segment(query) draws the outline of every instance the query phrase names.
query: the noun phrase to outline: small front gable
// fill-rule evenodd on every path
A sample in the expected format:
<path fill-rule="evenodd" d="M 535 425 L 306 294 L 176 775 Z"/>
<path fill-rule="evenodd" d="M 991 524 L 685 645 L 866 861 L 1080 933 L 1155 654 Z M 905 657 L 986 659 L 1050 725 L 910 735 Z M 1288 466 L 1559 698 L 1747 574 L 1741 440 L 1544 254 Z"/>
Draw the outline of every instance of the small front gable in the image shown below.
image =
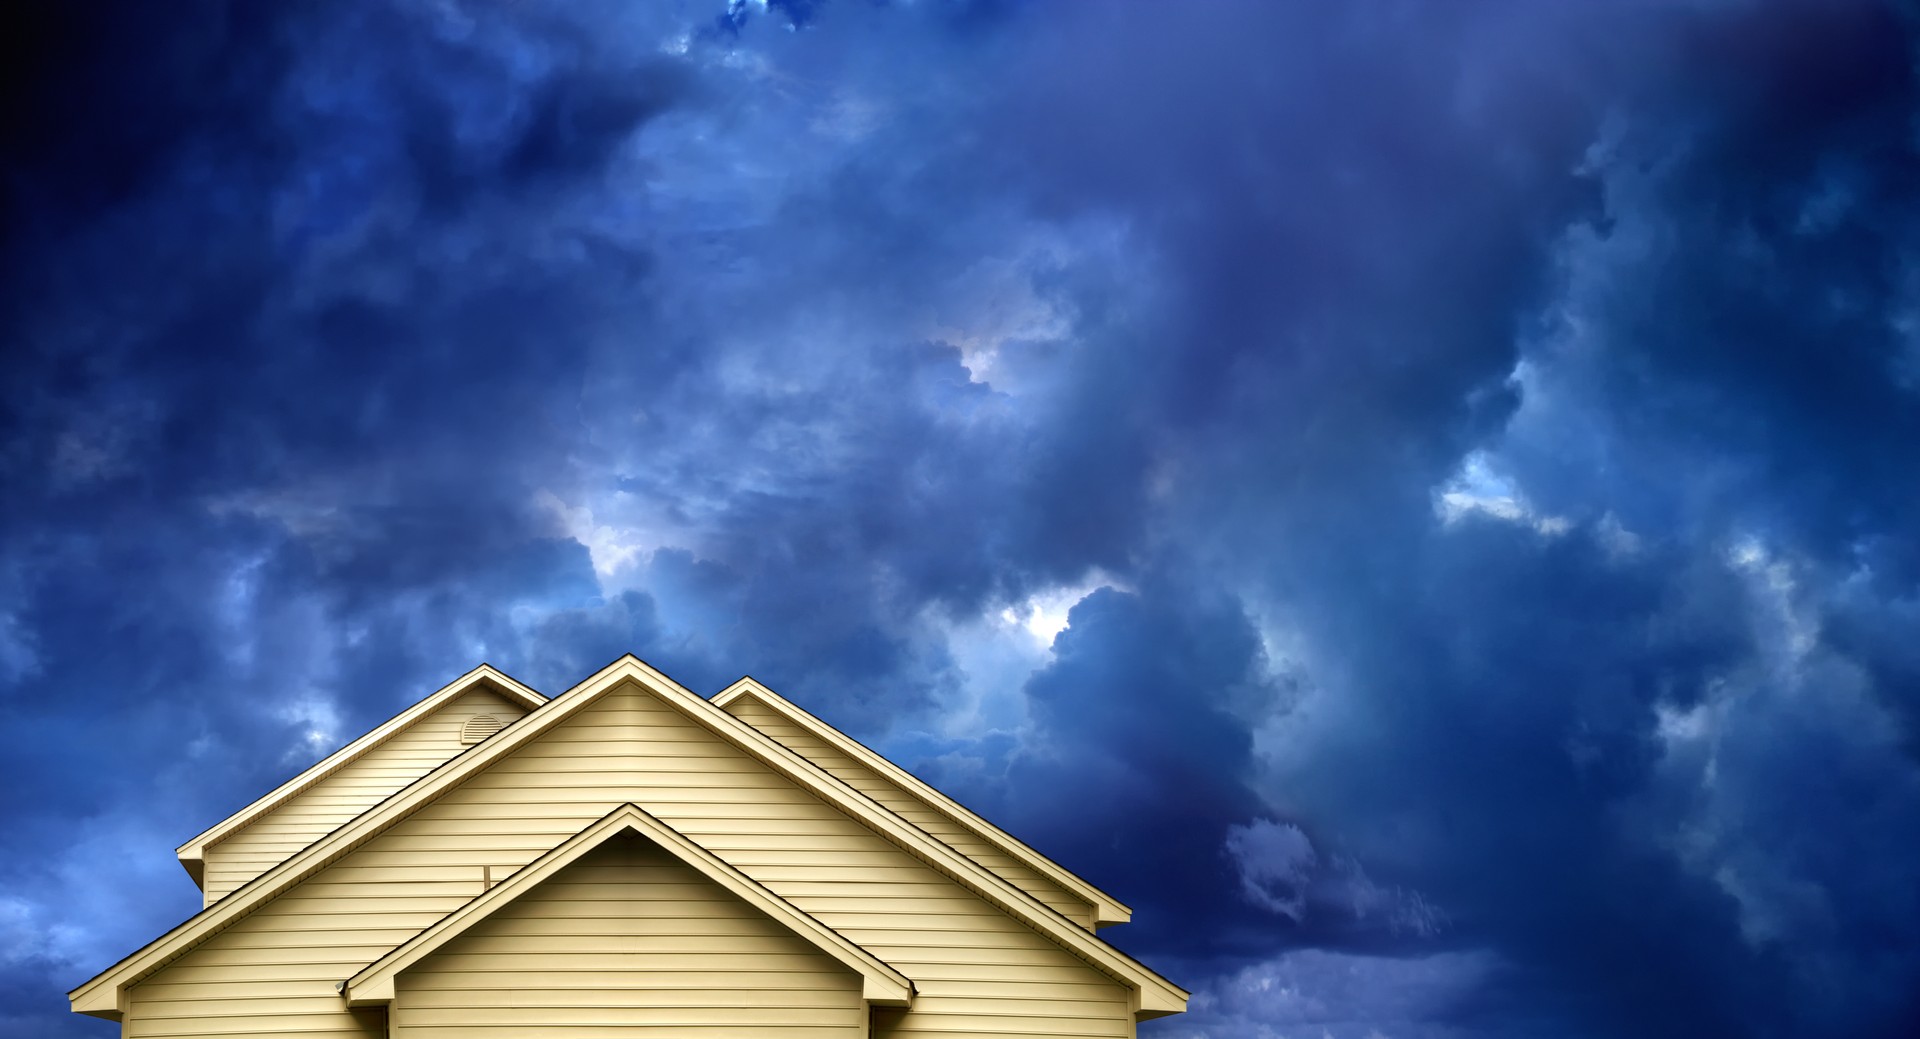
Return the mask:
<path fill-rule="evenodd" d="M 867 1005 L 908 1006 L 913 986 L 904 976 L 632 804 L 623 805 L 361 970 L 341 987 L 349 1005 L 390 1004 L 394 1034 L 471 1034 L 496 1026 L 541 1027 L 543 1035 L 572 1035 L 571 1024 L 603 1028 L 671 1025 L 692 1035 L 713 1028 L 725 1033 L 826 1037 L 862 1035 Z"/>
<path fill-rule="evenodd" d="M 546 702 L 540 694 L 484 664 L 352 742 L 177 849 L 179 858 L 203 889 L 204 905 L 212 904 L 379 802 Z"/>
<path fill-rule="evenodd" d="M 869 1009 L 862 995 L 862 976 L 652 843 L 631 832 L 610 839 L 397 975 L 388 1014 L 392 1037 L 538 1035 L 552 1039 L 605 1035 L 608 1030 L 650 1030 L 672 1035 L 765 1035 L 789 1039 L 852 1039 L 863 1035 Z"/>

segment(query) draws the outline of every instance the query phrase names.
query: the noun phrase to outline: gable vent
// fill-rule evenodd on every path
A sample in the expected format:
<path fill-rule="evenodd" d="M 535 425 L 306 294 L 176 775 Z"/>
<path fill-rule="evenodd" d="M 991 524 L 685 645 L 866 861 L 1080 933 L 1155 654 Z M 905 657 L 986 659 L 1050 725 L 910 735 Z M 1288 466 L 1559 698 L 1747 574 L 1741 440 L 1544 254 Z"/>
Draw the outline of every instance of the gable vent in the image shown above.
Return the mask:
<path fill-rule="evenodd" d="M 460 739 L 461 744 L 475 744 L 500 731 L 503 727 L 503 723 L 498 717 L 487 714 L 480 714 L 468 719 L 461 728 Z"/>

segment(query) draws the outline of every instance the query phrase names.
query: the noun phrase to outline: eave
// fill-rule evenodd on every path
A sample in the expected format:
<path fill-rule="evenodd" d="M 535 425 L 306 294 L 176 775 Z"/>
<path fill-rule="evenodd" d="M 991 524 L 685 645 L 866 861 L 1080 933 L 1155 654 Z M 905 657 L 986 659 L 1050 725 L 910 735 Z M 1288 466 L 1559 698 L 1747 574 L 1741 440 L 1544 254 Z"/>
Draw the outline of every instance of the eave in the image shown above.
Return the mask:
<path fill-rule="evenodd" d="M 1129 922 L 1132 910 L 1122 903 L 849 736 L 749 677 L 742 678 L 712 698 L 712 702 L 723 709 L 738 699 L 750 696 L 817 738 L 841 751 L 972 833 L 1094 907 L 1096 928 Z"/>
<path fill-rule="evenodd" d="M 273 790 L 181 845 L 175 852 L 183 866 L 198 886 L 204 887 L 205 853 L 210 847 L 267 814 L 438 709 L 442 705 L 477 686 L 485 685 L 532 711 L 548 702 L 545 696 L 484 663 L 331 754 Z"/>

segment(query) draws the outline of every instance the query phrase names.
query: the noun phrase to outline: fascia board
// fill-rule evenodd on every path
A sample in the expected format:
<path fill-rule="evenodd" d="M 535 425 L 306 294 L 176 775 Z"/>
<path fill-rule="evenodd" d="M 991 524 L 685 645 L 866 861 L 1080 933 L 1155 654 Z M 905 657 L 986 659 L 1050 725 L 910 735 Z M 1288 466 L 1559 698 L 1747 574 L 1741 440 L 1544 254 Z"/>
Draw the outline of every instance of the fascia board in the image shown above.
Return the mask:
<path fill-rule="evenodd" d="M 911 795 L 1095 907 L 1095 927 L 1126 923 L 1132 918 L 1130 908 L 879 754 L 750 677 L 744 677 L 711 699 L 714 704 L 723 708 L 744 696 L 756 699 L 798 726 L 875 771 Z"/>
<path fill-rule="evenodd" d="M 176 849 L 177 856 L 198 885 L 203 883 L 205 850 L 263 816 L 428 715 L 447 702 L 483 682 L 532 711 L 548 702 L 548 698 L 490 666 L 483 664 L 341 748 Z"/>
<path fill-rule="evenodd" d="M 1141 1011 L 1149 1016 L 1183 1011 L 1190 993 L 1104 941 L 1049 906 L 910 823 L 800 755 L 714 704 L 672 683 L 672 697 L 690 698 L 692 703 L 674 704 L 687 716 L 706 721 L 710 729 L 755 754 L 783 774 L 831 800 L 845 812 L 889 838 L 900 847 L 959 882 L 1103 972 L 1136 988 Z M 701 719 L 703 709 L 711 718 Z"/>

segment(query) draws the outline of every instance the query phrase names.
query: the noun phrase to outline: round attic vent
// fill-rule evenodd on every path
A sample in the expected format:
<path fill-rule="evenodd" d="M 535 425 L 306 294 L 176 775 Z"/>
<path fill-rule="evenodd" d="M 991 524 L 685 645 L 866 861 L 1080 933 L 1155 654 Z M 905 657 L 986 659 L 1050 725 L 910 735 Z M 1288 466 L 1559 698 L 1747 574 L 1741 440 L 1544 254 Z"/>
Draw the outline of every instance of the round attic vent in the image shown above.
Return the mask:
<path fill-rule="evenodd" d="M 462 744 L 475 744 L 500 731 L 503 727 L 503 722 L 493 715 L 481 714 L 472 717 L 465 722 L 461 729 L 460 740 Z"/>

